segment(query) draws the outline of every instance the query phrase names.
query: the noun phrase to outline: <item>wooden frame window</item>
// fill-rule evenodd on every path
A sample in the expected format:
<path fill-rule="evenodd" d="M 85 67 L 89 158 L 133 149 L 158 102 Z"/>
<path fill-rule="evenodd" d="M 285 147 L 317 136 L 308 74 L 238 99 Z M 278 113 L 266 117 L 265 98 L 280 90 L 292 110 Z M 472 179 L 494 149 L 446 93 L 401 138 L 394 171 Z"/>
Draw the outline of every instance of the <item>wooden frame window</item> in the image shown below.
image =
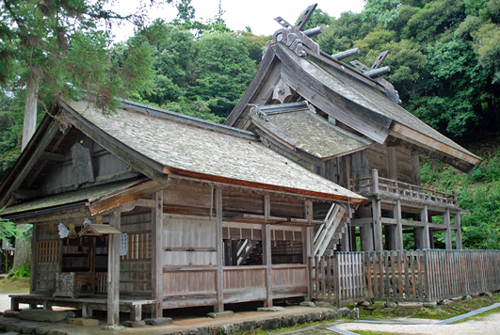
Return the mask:
<path fill-rule="evenodd" d="M 127 255 L 121 257 L 122 260 L 150 260 L 152 252 L 152 241 L 150 232 L 143 233 L 133 233 L 127 234 Z"/>
<path fill-rule="evenodd" d="M 59 261 L 60 245 L 60 241 L 43 241 L 37 242 L 37 255 L 36 259 L 37 263 L 58 263 Z"/>

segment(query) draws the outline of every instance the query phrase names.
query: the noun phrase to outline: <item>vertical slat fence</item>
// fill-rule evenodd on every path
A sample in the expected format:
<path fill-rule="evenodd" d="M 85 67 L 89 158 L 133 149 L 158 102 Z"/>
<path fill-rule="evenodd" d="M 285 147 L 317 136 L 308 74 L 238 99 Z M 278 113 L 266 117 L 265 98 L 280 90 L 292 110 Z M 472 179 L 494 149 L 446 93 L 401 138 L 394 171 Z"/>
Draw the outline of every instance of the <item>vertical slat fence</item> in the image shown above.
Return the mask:
<path fill-rule="evenodd" d="M 436 301 L 456 297 L 500 290 L 500 250 L 417 250 L 415 251 L 354 252 L 338 252 L 333 256 L 311 257 L 310 268 L 312 298 L 318 300 L 334 301 L 339 304 L 347 302 L 366 300 L 409 302 L 415 302 Z"/>

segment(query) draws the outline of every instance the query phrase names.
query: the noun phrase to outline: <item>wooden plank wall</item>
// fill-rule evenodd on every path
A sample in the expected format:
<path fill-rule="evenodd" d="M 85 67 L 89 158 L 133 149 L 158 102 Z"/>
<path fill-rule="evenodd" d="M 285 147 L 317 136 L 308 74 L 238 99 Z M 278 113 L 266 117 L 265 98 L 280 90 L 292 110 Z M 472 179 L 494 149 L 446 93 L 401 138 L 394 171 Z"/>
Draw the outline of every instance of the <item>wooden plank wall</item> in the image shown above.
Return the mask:
<path fill-rule="evenodd" d="M 366 158 L 368 162 L 368 171 L 372 171 L 374 169 L 378 169 L 380 177 L 389 178 L 389 175 L 387 159 L 387 147 L 377 143 L 366 150 Z M 409 183 L 413 183 L 413 177 L 411 155 L 411 149 L 401 146 L 396 146 L 396 153 L 397 175 L 397 180 Z M 355 176 L 358 178 L 364 178 L 361 176 Z"/>
<path fill-rule="evenodd" d="M 411 251 L 396 251 L 374 252 L 342 252 L 335 255 L 318 258 L 311 258 L 311 272 L 313 287 L 313 298 L 319 300 L 334 300 L 338 303 L 363 300 L 410 302 L 436 301 L 486 292 L 496 291 L 500 289 L 500 251 L 496 250 L 477 251 L 455 250 L 433 250 Z"/>
<path fill-rule="evenodd" d="M 35 281 L 34 290 L 35 291 L 31 293 L 51 293 L 54 291 L 55 281 L 55 274 L 60 272 L 60 264 L 61 258 L 60 251 L 58 251 L 57 261 L 51 258 L 51 262 L 37 262 L 36 267 L 36 272 L 32 275 Z M 37 242 L 45 242 L 49 241 L 58 242 L 60 247 L 60 240 L 59 235 L 48 235 L 49 224 L 37 224 Z M 56 233 L 57 232 L 57 228 L 55 224 Z"/>
<path fill-rule="evenodd" d="M 147 254 L 142 254 L 136 259 L 124 259 L 124 257 L 120 257 L 120 293 L 127 295 L 135 295 L 149 297 L 151 293 L 152 268 L 151 257 L 151 251 Z M 151 233 L 151 214 L 149 210 L 148 212 L 138 213 L 122 213 L 121 222 L 121 232 L 129 234 L 146 233 Z M 148 249 L 151 249 L 153 243 L 149 243 Z"/>
<path fill-rule="evenodd" d="M 77 141 L 81 143 L 86 148 L 90 150 L 95 181 L 87 184 L 85 187 L 98 185 L 121 180 L 132 178 L 139 175 L 139 173 L 133 172 L 131 168 L 121 160 L 107 151 L 82 133 L 77 135 Z M 74 167 L 72 161 L 72 154 L 69 148 L 64 155 L 64 160 L 57 165 L 43 183 L 43 185 L 40 190 L 43 193 L 52 193 L 75 190 L 77 185 L 74 185 Z"/>

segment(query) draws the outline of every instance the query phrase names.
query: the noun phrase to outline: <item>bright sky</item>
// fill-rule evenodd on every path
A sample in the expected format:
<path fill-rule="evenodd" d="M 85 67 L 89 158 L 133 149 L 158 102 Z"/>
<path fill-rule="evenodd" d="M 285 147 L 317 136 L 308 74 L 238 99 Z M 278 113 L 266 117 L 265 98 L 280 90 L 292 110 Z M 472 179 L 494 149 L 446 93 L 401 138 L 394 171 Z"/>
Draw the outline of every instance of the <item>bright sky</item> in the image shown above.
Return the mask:
<path fill-rule="evenodd" d="M 226 12 L 223 16 L 228 27 L 233 30 L 245 30 L 245 26 L 250 26 L 254 34 L 261 35 L 272 35 L 274 31 L 282 27 L 278 23 L 274 21 L 275 17 L 280 16 L 291 23 L 295 23 L 302 11 L 312 4 L 317 3 L 319 8 L 331 16 L 338 18 L 342 12 L 351 11 L 355 13 L 359 13 L 363 10 L 364 0 L 311 0 L 310 2 L 301 0 L 286 0 L 282 1 L 270 0 L 221 0 L 221 4 L 222 10 Z M 208 19 L 215 17 L 218 11 L 219 0 L 192 0 L 191 4 L 195 9 L 197 19 L 203 22 Z M 158 9 L 153 9 L 150 13 L 149 17 L 151 21 L 157 18 L 161 18 L 168 22 L 175 18 L 178 10 L 172 5 L 166 5 L 162 8 Z M 134 34 L 132 25 L 123 25 L 120 27 L 115 27 L 113 31 L 118 40 L 123 40 Z M 133 0 L 121 0 L 114 9 L 117 11 L 121 10 L 130 12 L 134 10 Z"/>

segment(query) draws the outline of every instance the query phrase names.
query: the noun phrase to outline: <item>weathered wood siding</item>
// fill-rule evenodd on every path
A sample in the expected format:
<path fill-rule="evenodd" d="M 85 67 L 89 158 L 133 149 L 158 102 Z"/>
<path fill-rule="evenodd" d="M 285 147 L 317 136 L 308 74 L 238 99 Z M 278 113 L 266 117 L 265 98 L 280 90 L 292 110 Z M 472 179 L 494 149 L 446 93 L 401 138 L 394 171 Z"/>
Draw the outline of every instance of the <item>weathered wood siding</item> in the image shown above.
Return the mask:
<path fill-rule="evenodd" d="M 380 144 L 375 144 L 366 150 L 366 157 L 368 164 L 368 170 L 372 172 L 372 169 L 378 169 L 380 177 L 389 178 L 387 158 L 387 147 Z M 397 180 L 404 182 L 413 183 L 412 176 L 411 149 L 400 146 L 396 146 Z M 369 177 L 367 176 L 356 176 L 360 178 Z"/>
<path fill-rule="evenodd" d="M 131 178 L 139 175 L 139 173 L 133 172 L 129 166 L 118 158 L 107 151 L 82 133 L 79 133 L 75 143 L 80 143 L 85 148 L 89 150 L 91 161 L 93 176 L 93 181 L 85 182 L 83 187 L 88 187 Z M 71 148 L 64 153 L 64 161 L 60 162 L 53 168 L 51 173 L 44 181 L 39 191 L 44 194 L 51 194 L 60 192 L 76 190 L 79 185 L 74 178 L 78 178 L 75 174 L 75 168 L 73 164 Z"/>

